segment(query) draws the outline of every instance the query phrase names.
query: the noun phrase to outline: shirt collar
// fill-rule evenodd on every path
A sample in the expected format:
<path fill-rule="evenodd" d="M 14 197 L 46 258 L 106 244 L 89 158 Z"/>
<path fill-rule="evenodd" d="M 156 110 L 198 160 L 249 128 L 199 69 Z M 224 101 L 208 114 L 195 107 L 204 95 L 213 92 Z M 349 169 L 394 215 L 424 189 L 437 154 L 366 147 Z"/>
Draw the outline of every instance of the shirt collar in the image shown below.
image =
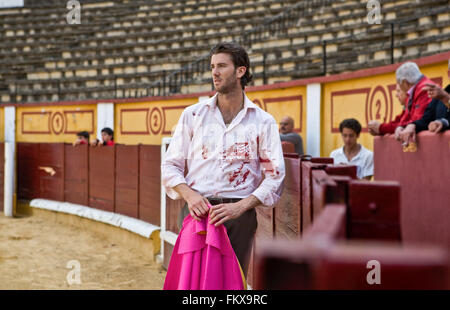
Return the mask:
<path fill-rule="evenodd" d="M 359 144 L 361 147 L 359 152 L 353 157 L 351 161 L 352 161 L 360 157 L 360 156 L 364 151 L 364 146 L 361 144 Z M 345 156 L 344 147 L 343 145 L 340 149 L 341 154 L 344 156 Z"/>
<path fill-rule="evenodd" d="M 409 97 L 410 99 L 412 95 L 414 91 L 414 90 L 418 84 L 424 77 L 424 75 L 421 75 L 421 76 L 417 82 L 409 89 L 407 93 Z"/>
<path fill-rule="evenodd" d="M 256 108 L 256 106 L 247 96 L 245 92 L 244 93 L 244 110 L 248 109 L 249 108 Z M 212 108 L 215 108 L 216 106 L 218 94 L 217 92 L 215 95 L 207 100 L 206 101 L 206 105 L 207 105 Z"/>

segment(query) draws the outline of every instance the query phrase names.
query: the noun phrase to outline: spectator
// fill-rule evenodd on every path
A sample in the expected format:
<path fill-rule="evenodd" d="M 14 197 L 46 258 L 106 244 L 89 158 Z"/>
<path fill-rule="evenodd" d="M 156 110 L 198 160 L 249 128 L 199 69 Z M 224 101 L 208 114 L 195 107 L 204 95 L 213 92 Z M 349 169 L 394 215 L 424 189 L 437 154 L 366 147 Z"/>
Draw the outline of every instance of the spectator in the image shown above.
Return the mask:
<path fill-rule="evenodd" d="M 375 120 L 370 121 L 368 124 L 369 133 L 372 135 L 376 135 L 393 134 L 401 119 L 406 111 L 405 106 L 408 98 L 406 93 L 400 88 L 399 83 L 396 86 L 396 96 L 402 106 L 403 111 L 392 121 L 388 123 L 381 123 Z"/>
<path fill-rule="evenodd" d="M 113 131 L 111 128 L 107 127 L 106 127 L 101 130 L 102 140 L 102 142 L 98 145 L 107 146 L 112 146 L 116 143 L 114 143 Z"/>
<path fill-rule="evenodd" d="M 450 84 L 444 89 L 433 83 L 426 83 L 423 89 L 432 100 L 425 111 L 421 119 L 410 123 L 406 126 L 405 130 L 402 131 L 401 138 L 405 145 L 408 145 L 410 141 L 415 141 L 415 135 L 419 132 L 427 129 L 435 133 L 446 130 L 450 128 Z M 450 60 L 449 63 L 449 68 L 447 72 L 450 79 Z"/>
<path fill-rule="evenodd" d="M 88 132 L 86 131 L 82 131 L 77 133 L 77 139 L 74 143 L 74 147 L 76 145 L 82 145 L 89 144 L 89 138 L 90 136 Z"/>
<path fill-rule="evenodd" d="M 416 64 L 412 62 L 406 62 L 397 69 L 396 74 L 397 82 L 402 90 L 408 94 L 408 101 L 406 105 L 405 113 L 402 117 L 395 131 L 395 136 L 397 140 L 402 141 L 404 145 L 407 145 L 410 135 L 402 134 L 408 124 L 421 119 L 427 107 L 431 101 L 424 88 L 428 84 L 434 84 L 431 80 L 424 76 Z"/>
<path fill-rule="evenodd" d="M 357 177 L 360 179 L 365 179 L 370 180 L 373 174 L 373 153 L 361 145 L 357 143 L 357 139 L 358 139 L 362 128 L 360 123 L 355 119 L 352 118 L 343 120 L 340 124 L 339 129 L 341 133 L 344 144 L 344 146 L 331 152 L 330 156 L 334 159 L 334 164 L 340 164 L 353 165 L 357 166 Z"/>
<path fill-rule="evenodd" d="M 291 117 L 287 116 L 286 116 L 284 117 L 283 117 L 280 123 L 280 137 L 281 141 L 286 141 L 291 143 L 294 144 L 295 150 L 295 152 L 299 155 L 303 155 L 304 153 L 303 148 L 303 144 L 301 136 L 293 131 L 294 125 L 294 121 Z"/>

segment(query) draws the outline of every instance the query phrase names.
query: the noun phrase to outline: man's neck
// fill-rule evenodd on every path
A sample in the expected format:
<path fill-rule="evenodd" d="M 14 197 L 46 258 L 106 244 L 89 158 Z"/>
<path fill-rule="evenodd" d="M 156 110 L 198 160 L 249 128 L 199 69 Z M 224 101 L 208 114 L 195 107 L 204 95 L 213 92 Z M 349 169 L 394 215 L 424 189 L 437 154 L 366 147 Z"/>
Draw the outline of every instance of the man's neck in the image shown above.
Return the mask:
<path fill-rule="evenodd" d="M 356 144 L 355 144 L 351 146 L 346 146 L 345 144 L 344 149 L 344 153 L 347 154 L 355 154 L 359 152 L 361 147 L 360 146 L 357 142 Z"/>
<path fill-rule="evenodd" d="M 242 90 L 243 89 L 237 88 L 236 89 L 228 93 L 224 94 L 219 93 L 217 99 L 218 106 L 220 110 L 224 113 L 231 113 L 236 112 L 241 109 L 242 106 L 244 101 L 244 94 Z"/>

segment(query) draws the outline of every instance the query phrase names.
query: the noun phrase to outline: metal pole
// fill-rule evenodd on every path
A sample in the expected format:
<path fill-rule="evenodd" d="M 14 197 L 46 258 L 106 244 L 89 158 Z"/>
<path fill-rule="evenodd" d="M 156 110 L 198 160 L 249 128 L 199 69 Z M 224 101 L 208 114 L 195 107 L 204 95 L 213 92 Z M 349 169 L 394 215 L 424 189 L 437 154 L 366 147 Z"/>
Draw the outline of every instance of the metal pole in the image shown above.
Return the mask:
<path fill-rule="evenodd" d="M 391 64 L 394 64 L 394 23 L 389 24 L 391 25 Z"/>
<path fill-rule="evenodd" d="M 163 96 L 166 96 L 166 72 L 167 71 L 163 70 Z"/>
<path fill-rule="evenodd" d="M 327 63 L 326 46 L 326 40 L 324 40 L 323 43 L 323 75 L 326 75 L 327 70 L 326 66 L 327 68 Z"/>
<path fill-rule="evenodd" d="M 117 78 L 118 77 L 114 76 L 114 86 L 115 98 L 117 98 Z"/>
<path fill-rule="evenodd" d="M 264 53 L 263 56 L 263 73 L 262 71 L 263 75 L 263 85 L 266 85 L 267 84 L 266 71 L 266 53 Z"/>

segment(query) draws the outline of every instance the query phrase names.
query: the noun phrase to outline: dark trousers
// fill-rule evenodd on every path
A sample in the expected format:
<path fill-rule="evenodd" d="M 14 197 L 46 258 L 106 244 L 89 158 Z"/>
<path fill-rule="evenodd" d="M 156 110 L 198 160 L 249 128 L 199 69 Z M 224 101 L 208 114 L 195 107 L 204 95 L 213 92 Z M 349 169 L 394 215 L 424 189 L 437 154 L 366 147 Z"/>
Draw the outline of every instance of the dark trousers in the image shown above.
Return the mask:
<path fill-rule="evenodd" d="M 226 228 L 228 237 L 237 257 L 244 274 L 246 278 L 248 269 L 253 241 L 257 226 L 256 209 L 251 209 L 242 214 L 240 217 L 228 221 L 223 224 Z M 185 217 L 190 214 L 186 203 L 177 217 L 178 228 L 181 229 Z"/>

